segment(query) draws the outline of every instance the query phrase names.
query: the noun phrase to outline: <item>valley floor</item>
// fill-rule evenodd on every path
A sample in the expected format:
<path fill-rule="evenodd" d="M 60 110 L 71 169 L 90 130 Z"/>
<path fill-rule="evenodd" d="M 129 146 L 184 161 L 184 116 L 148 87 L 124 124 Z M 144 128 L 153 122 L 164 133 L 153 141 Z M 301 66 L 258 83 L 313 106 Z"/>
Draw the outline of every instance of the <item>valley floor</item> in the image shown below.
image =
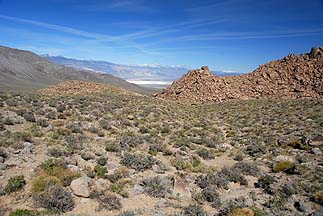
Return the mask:
<path fill-rule="evenodd" d="M 35 94 L 0 93 L 0 215 L 49 215 L 54 214 L 77 215 L 235 215 L 323 215 L 323 99 L 282 100 L 239 100 L 220 103 L 188 105 L 155 99 L 145 96 L 119 94 L 113 91 L 100 94 L 65 96 L 54 96 Z"/>

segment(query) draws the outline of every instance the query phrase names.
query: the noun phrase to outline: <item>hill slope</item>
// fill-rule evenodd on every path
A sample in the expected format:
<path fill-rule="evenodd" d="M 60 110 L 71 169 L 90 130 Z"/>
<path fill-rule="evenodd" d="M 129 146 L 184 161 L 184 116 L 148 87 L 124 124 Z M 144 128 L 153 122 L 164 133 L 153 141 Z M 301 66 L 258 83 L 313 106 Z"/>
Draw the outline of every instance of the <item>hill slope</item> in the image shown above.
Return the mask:
<path fill-rule="evenodd" d="M 0 46 L 0 90 L 26 91 L 40 89 L 48 86 L 57 84 L 67 80 L 79 80 L 105 83 L 122 88 L 132 91 L 143 93 L 144 91 L 141 87 L 127 82 L 121 79 L 108 74 L 104 74 L 87 71 L 80 71 L 67 67 L 57 65 L 31 52 Z"/>
<path fill-rule="evenodd" d="M 81 60 L 74 59 L 57 56 L 51 56 L 45 55 L 44 57 L 50 61 L 54 63 L 74 68 L 78 70 L 88 70 L 99 71 L 103 73 L 108 73 L 120 78 L 127 80 L 138 81 L 138 80 L 153 81 L 162 81 L 171 82 L 171 81 L 179 78 L 186 73 L 189 69 L 184 67 L 176 66 L 148 65 L 133 65 L 117 64 L 105 61 Z M 239 72 L 226 72 L 216 71 L 214 73 L 220 76 L 239 75 Z"/>
<path fill-rule="evenodd" d="M 318 98 L 323 96 L 323 48 L 313 48 L 310 53 L 299 55 L 292 54 L 280 60 L 273 61 L 261 66 L 252 73 L 238 76 L 220 77 L 213 74 L 209 71 L 208 67 L 203 67 L 199 70 L 194 70 L 189 72 L 162 92 L 155 97 L 173 100 L 186 101 L 199 101 L 203 102 L 210 101 L 224 101 L 232 99 L 267 98 L 296 98 L 313 97 Z"/>

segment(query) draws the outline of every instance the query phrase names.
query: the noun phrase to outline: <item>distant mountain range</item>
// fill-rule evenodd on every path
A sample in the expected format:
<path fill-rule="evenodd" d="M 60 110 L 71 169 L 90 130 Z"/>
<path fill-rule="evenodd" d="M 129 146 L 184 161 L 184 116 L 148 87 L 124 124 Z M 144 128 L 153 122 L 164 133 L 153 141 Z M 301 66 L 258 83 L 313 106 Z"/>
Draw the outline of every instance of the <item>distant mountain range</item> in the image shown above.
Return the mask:
<path fill-rule="evenodd" d="M 169 85 L 174 80 L 176 80 L 189 71 L 191 69 L 177 66 L 147 65 L 133 65 L 117 64 L 105 61 L 84 60 L 80 60 L 62 57 L 63 56 L 54 56 L 44 55 L 43 57 L 47 58 L 50 61 L 62 65 L 74 68 L 79 70 L 83 70 L 94 71 L 104 73 L 108 73 L 128 81 L 141 85 Z M 238 75 L 241 73 L 233 72 L 226 72 L 216 71 L 212 72 L 220 76 L 225 76 Z"/>
<path fill-rule="evenodd" d="M 122 79 L 106 73 L 97 73 L 87 70 L 76 70 L 70 67 L 62 66 L 51 62 L 46 59 L 28 51 L 21 50 L 0 46 L 0 90 L 23 91 L 36 90 L 60 83 L 67 80 L 78 80 L 89 81 L 108 84 L 135 92 L 142 93 L 146 93 L 146 90 L 134 84 L 127 82 Z"/>

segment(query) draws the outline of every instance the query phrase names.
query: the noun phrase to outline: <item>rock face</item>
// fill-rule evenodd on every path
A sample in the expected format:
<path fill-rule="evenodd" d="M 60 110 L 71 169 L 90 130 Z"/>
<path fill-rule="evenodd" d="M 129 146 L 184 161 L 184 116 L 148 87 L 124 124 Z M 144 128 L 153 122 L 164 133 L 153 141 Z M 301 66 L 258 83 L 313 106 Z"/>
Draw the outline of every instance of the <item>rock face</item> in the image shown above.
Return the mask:
<path fill-rule="evenodd" d="M 311 52 L 299 55 L 291 54 L 280 60 L 273 61 L 259 67 L 251 73 L 239 76 L 219 77 L 211 73 L 206 65 L 200 69 L 190 71 L 180 79 L 176 81 L 169 87 L 162 92 L 155 95 L 158 98 L 180 101 L 191 102 L 199 102 L 224 101 L 234 99 L 269 98 L 302 98 L 309 97 L 318 98 L 323 97 L 323 47 L 318 48 L 312 48 Z"/>

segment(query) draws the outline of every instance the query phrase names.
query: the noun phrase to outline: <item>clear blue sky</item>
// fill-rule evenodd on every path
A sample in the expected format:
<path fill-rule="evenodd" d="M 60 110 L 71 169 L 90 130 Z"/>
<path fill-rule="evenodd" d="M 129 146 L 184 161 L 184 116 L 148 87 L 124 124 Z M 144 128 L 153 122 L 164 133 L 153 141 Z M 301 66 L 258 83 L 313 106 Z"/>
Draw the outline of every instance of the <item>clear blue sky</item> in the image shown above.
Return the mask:
<path fill-rule="evenodd" d="M 7 46 L 30 50 L 40 54 L 60 55 L 80 59 L 106 60 L 117 63 L 138 64 L 186 65 L 192 67 L 198 67 L 202 65 L 209 65 L 212 70 L 228 70 L 243 72 L 251 71 L 259 65 L 274 59 L 280 58 L 290 53 L 299 53 L 308 52 L 312 46 L 323 46 L 323 0 L 191 0 L 27 0 L 0 0 L 0 44 Z"/>

